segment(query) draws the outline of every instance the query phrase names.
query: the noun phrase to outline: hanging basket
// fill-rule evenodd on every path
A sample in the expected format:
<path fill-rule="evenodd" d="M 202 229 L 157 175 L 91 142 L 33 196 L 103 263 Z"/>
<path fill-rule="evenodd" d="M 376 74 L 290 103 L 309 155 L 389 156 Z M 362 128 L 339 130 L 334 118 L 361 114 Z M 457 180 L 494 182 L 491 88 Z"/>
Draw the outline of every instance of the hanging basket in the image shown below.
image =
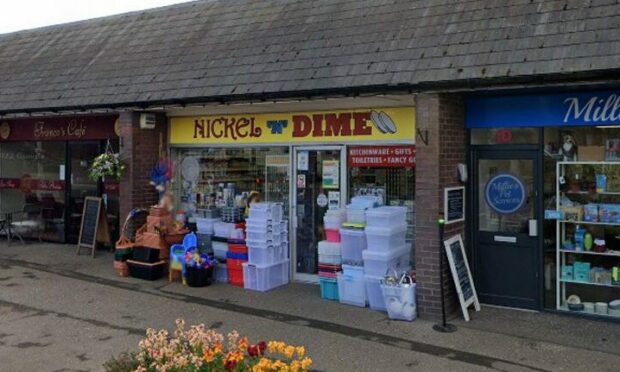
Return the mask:
<path fill-rule="evenodd" d="M 89 170 L 89 178 L 95 181 L 103 180 L 107 177 L 116 180 L 120 180 L 124 172 L 125 167 L 120 158 L 120 154 L 113 151 L 110 141 L 108 139 L 104 153 L 95 158 Z"/>

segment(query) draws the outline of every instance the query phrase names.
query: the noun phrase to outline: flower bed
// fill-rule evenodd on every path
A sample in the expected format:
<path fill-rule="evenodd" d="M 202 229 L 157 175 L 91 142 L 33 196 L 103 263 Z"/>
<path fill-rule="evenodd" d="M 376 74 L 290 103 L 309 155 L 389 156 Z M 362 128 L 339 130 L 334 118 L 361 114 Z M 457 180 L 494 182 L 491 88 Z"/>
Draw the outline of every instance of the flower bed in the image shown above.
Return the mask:
<path fill-rule="evenodd" d="M 172 336 L 165 330 L 148 329 L 145 338 L 139 342 L 139 352 L 132 357 L 132 370 L 137 364 L 136 372 L 158 372 L 205 371 L 264 372 L 278 371 L 295 372 L 308 371 L 312 363 L 311 359 L 305 355 L 305 350 L 303 346 L 296 347 L 277 341 L 261 342 L 251 345 L 246 337 L 241 337 L 235 330 L 225 336 L 213 330 L 205 328 L 203 324 L 192 326 L 186 330 L 184 321 L 180 319 L 176 322 L 176 330 Z"/>

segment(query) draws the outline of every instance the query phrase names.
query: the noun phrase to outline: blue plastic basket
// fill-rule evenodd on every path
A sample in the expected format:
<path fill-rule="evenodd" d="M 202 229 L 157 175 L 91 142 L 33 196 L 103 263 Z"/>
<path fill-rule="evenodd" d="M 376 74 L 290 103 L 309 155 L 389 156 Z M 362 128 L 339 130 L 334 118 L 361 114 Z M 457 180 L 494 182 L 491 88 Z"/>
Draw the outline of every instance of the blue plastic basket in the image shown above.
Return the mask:
<path fill-rule="evenodd" d="M 328 278 L 320 278 L 320 282 L 321 298 L 329 300 L 337 301 L 339 300 L 337 280 Z"/>

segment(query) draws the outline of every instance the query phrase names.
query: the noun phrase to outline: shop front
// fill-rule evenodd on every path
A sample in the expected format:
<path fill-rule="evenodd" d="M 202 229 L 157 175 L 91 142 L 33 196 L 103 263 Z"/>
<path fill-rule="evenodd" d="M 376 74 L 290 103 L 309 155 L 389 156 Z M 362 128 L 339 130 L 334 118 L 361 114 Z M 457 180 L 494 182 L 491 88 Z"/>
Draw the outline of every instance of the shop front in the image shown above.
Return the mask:
<path fill-rule="evenodd" d="M 90 179 L 88 170 L 93 158 L 102 153 L 108 141 L 114 148 L 118 148 L 118 132 L 115 126 L 117 116 L 111 115 L 96 116 L 50 117 L 43 118 L 13 119 L 0 121 L 0 210 L 5 221 L 18 223 L 23 222 L 21 228 L 32 227 L 31 231 L 21 231 L 28 237 L 57 242 L 76 243 L 78 238 L 84 198 L 88 196 L 103 196 L 107 206 L 108 218 L 113 238 L 116 234 L 118 223 L 118 182 L 108 181 L 100 183 Z M 2 232 L 7 234 L 8 226 Z"/>
<path fill-rule="evenodd" d="M 475 282 L 481 301 L 491 304 L 532 309 L 548 309 L 620 319 L 620 91 L 588 91 L 553 94 L 470 97 L 467 101 L 466 123 L 470 134 L 470 236 Z"/>
<path fill-rule="evenodd" d="M 225 208 L 231 199 L 236 206 L 248 199 L 254 199 L 282 203 L 284 218 L 288 221 L 289 241 L 288 257 L 291 261 L 291 271 L 295 280 L 318 282 L 318 242 L 327 239 L 322 219 L 328 209 L 343 209 L 352 196 L 370 194 L 379 196 L 385 205 L 403 205 L 408 207 L 408 239 L 413 249 L 415 212 L 415 115 L 413 107 L 382 108 L 299 112 L 247 114 L 215 116 L 187 116 L 171 117 L 169 127 L 171 152 L 178 169 L 174 193 L 179 196 L 179 208 L 190 216 L 206 206 Z"/>

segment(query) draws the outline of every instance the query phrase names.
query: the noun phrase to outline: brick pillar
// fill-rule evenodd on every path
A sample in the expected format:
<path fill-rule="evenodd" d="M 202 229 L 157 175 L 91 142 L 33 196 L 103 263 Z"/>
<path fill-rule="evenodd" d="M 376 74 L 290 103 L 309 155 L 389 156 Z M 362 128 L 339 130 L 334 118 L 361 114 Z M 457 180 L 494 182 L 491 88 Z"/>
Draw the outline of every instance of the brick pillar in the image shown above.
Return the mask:
<path fill-rule="evenodd" d="M 126 171 L 120 183 L 120 212 L 122 222 L 130 210 L 136 207 L 148 207 L 158 202 L 158 196 L 150 182 L 150 172 L 161 156 L 166 153 L 167 139 L 167 121 L 165 115 L 157 114 L 157 123 L 155 129 L 140 129 L 139 124 L 140 113 L 132 112 L 120 112 L 119 117 L 121 136 L 120 149 L 122 158 L 126 164 Z"/>
<path fill-rule="evenodd" d="M 434 320 L 441 317 L 441 291 L 439 274 L 440 258 L 440 244 L 438 234 L 437 220 L 443 212 L 443 191 L 445 187 L 459 186 L 457 167 L 457 163 L 466 163 L 466 133 L 464 123 L 464 105 L 462 97 L 455 95 L 433 94 L 421 94 L 416 97 L 416 126 L 419 131 L 416 141 L 416 253 L 416 268 L 418 309 L 420 317 Z M 448 314 L 454 314 L 459 304 L 446 260 L 444 268 L 444 294 Z M 446 225 L 445 238 L 461 233 L 465 240 L 463 222 Z M 424 143 L 423 137 L 428 140 Z"/>

